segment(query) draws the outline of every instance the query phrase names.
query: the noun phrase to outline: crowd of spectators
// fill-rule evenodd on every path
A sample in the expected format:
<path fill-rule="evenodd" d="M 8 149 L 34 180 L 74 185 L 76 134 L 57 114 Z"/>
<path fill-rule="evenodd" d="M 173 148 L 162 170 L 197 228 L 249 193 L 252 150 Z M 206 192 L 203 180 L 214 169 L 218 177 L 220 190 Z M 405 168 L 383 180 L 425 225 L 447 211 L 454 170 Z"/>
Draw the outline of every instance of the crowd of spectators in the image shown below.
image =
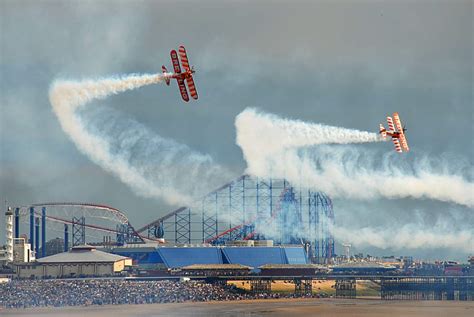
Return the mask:
<path fill-rule="evenodd" d="M 0 307 L 11 308 L 45 307 L 49 306 L 54 307 L 95 305 L 163 303 L 173 303 L 189 301 L 201 302 L 206 301 L 222 301 L 251 299 L 312 296 L 314 295 L 282 294 L 268 293 L 254 294 L 242 291 L 231 285 L 208 284 L 199 282 L 149 281 L 137 281 L 117 279 L 98 279 L 78 280 L 15 280 L 5 283 L 0 283 Z"/>

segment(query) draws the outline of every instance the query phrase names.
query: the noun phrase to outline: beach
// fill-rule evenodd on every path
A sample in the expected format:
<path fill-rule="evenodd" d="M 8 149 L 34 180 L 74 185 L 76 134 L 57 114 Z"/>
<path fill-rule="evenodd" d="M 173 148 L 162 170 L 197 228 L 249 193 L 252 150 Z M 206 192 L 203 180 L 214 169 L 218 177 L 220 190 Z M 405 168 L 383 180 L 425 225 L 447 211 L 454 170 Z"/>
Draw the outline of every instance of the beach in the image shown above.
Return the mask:
<path fill-rule="evenodd" d="M 32 316 L 37 317 L 56 316 L 81 317 L 79 316 L 98 317 L 155 316 L 191 316 L 196 317 L 205 316 L 246 317 L 289 316 L 293 317 L 314 316 L 383 316 L 387 317 L 394 316 L 416 317 L 457 316 L 455 317 L 474 316 L 474 302 L 444 301 L 383 301 L 375 299 L 273 299 L 271 300 L 250 300 L 219 302 L 215 301 L 195 303 L 191 302 L 164 304 L 119 305 L 55 308 L 41 308 L 6 310 L 0 310 L 0 315 L 6 317 L 20 317 Z"/>

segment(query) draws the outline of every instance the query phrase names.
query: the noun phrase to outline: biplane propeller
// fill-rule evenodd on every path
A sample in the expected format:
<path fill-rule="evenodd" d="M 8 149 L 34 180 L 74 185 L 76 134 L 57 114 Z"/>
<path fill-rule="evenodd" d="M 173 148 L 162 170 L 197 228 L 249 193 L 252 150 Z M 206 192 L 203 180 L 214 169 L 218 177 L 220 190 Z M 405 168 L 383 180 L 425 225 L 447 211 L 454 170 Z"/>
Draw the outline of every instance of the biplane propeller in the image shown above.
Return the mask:
<path fill-rule="evenodd" d="M 401 121 L 397 112 L 393 113 L 393 117 L 387 116 L 388 131 L 381 123 L 380 126 L 380 133 L 384 138 L 391 137 L 397 152 L 402 153 L 403 151 L 408 152 L 409 150 L 405 134 L 406 129 L 405 126 L 402 126 Z"/>
<path fill-rule="evenodd" d="M 166 83 L 169 87 L 170 83 L 170 79 L 176 79 L 178 84 L 179 89 L 182 99 L 187 102 L 189 101 L 189 95 L 190 94 L 193 99 L 197 100 L 198 96 L 197 92 L 193 78 L 193 74 L 195 73 L 194 67 L 190 66 L 186 51 L 186 49 L 182 45 L 178 47 L 178 52 L 175 50 L 171 50 L 170 54 L 172 63 L 174 69 L 174 73 L 169 73 L 165 66 L 162 66 L 162 70 L 164 74 Z M 188 93 L 186 86 L 186 83 L 189 90 L 189 94 Z M 181 65 L 184 70 L 182 73 Z"/>

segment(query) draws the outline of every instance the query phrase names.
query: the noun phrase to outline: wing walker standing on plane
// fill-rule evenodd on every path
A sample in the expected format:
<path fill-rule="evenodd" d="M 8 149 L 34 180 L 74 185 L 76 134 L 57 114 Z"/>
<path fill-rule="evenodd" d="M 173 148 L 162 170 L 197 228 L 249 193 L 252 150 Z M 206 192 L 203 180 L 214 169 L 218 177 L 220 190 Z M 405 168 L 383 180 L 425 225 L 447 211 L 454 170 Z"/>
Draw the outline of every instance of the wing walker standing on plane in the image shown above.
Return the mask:
<path fill-rule="evenodd" d="M 179 46 L 178 53 L 174 49 L 170 53 L 172 62 L 174 70 L 174 73 L 168 73 L 168 71 L 164 65 L 162 66 L 162 70 L 165 75 L 165 80 L 167 85 L 170 86 L 170 79 L 176 79 L 178 84 L 182 99 L 187 102 L 189 101 L 189 96 L 186 87 L 185 83 L 186 81 L 191 97 L 197 101 L 198 96 L 194 82 L 193 75 L 195 72 L 193 67 L 189 65 L 189 61 L 184 46 Z M 181 65 L 184 70 L 183 73 L 181 69 Z"/>
<path fill-rule="evenodd" d="M 380 126 L 380 133 L 385 139 L 387 136 L 391 137 L 395 147 L 395 150 L 400 153 L 409 151 L 409 149 L 405 135 L 405 131 L 406 131 L 405 127 L 402 127 L 401 121 L 397 112 L 393 113 L 393 120 L 391 116 L 387 116 L 387 121 L 389 130 L 387 131 L 381 123 Z"/>

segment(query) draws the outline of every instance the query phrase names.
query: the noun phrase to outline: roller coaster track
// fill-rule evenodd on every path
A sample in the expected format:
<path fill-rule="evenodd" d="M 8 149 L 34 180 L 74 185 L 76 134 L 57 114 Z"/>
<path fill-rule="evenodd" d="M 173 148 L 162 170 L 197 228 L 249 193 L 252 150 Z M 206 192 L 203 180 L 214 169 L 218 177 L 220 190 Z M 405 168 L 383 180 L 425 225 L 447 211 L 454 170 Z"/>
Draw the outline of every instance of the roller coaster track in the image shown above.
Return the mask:
<path fill-rule="evenodd" d="M 149 229 L 155 226 L 158 226 L 168 219 L 188 209 L 190 207 L 183 206 L 151 222 L 136 230 L 137 233 L 140 234 Z M 258 217 L 253 217 L 252 219 L 233 227 L 226 230 L 220 233 L 213 237 L 209 238 L 204 242 L 211 243 L 227 235 L 238 231 L 252 224 Z M 238 178 L 221 186 L 213 191 L 204 196 L 210 196 L 215 194 L 229 187 L 233 184 L 241 181 L 250 175 L 245 174 Z M 280 211 L 281 207 L 281 202 L 287 192 L 288 192 L 289 188 L 285 188 L 280 194 L 280 197 L 274 213 L 273 211 L 271 218 L 266 219 L 269 224 L 274 221 L 274 220 Z M 242 239 L 248 240 L 252 238 L 257 232 L 253 231 L 247 235 Z"/>
<path fill-rule="evenodd" d="M 83 225 L 84 227 L 99 231 L 117 234 L 121 233 L 121 232 L 115 229 L 108 228 L 91 224 L 85 224 Z M 47 220 L 59 223 L 71 225 L 74 223 L 70 220 L 68 220 L 61 218 L 47 215 L 45 216 Z M 146 240 L 158 242 L 163 242 L 160 240 L 151 238 L 135 233 L 144 240 Z M 40 212 L 35 212 L 36 215 L 40 216 Z"/>
<path fill-rule="evenodd" d="M 271 224 L 275 219 L 281 210 L 281 203 L 283 200 L 286 194 L 290 189 L 291 188 L 285 188 L 281 193 L 278 202 L 278 204 L 275 209 L 276 209 L 276 212 L 271 215 L 271 217 L 266 219 L 267 221 L 267 225 L 271 225 Z M 243 240 L 249 240 L 253 238 L 257 233 L 254 229 L 254 231 L 250 233 L 245 237 L 244 236 Z"/>
<path fill-rule="evenodd" d="M 143 240 L 153 241 L 158 242 L 163 242 L 159 239 L 155 239 L 144 236 L 137 232 L 129 222 L 128 217 L 121 211 L 115 208 L 109 206 L 98 204 L 83 203 L 71 202 L 49 202 L 45 203 L 38 203 L 27 206 L 20 207 L 24 215 L 30 207 L 78 207 L 87 209 L 98 210 L 104 211 L 110 213 L 118 222 L 122 224 L 126 224 L 131 227 L 135 234 Z M 121 232 L 115 229 L 105 227 L 86 223 L 87 224 L 82 225 L 87 228 L 99 231 L 117 234 L 120 234 Z M 45 217 L 47 220 L 59 223 L 68 224 L 68 225 L 73 224 L 73 220 L 69 220 L 59 217 L 53 216 L 46 214 Z M 41 216 L 41 213 L 37 211 L 33 212 L 38 216 Z"/>
<path fill-rule="evenodd" d="M 226 235 L 236 231 L 240 229 L 242 229 L 246 226 L 250 225 L 254 222 L 255 218 L 252 218 L 252 219 L 246 222 L 241 224 L 222 232 L 219 234 L 213 237 L 206 240 L 205 242 L 207 243 L 211 243 Z"/>
<path fill-rule="evenodd" d="M 215 236 L 206 240 L 206 243 L 211 243 L 228 234 L 230 234 L 251 224 L 256 220 L 256 218 L 252 218 L 252 219 L 244 223 L 238 225 L 234 227 L 222 232 Z M 267 218 L 267 224 L 271 224 L 274 220 L 280 211 L 281 209 L 281 202 L 286 194 L 290 189 L 291 188 L 285 188 L 281 193 L 278 201 L 278 205 L 276 207 L 276 212 L 273 213 L 271 218 Z M 250 240 L 256 233 L 256 231 L 254 230 L 243 238 L 243 240 Z"/>
<path fill-rule="evenodd" d="M 189 207 L 181 207 L 163 216 L 144 226 L 135 231 L 140 234 L 141 233 L 154 226 L 159 225 L 164 221 L 187 209 Z"/>
<path fill-rule="evenodd" d="M 332 256 L 334 248 L 334 240 L 329 230 L 329 224 L 334 223 L 334 216 L 331 199 L 323 193 L 306 188 L 296 189 L 284 179 L 263 179 L 255 176 L 244 175 L 212 191 L 194 202 L 193 206 L 183 206 L 139 228 L 136 232 L 142 234 L 147 231 L 147 236 L 163 237 L 177 244 L 208 243 L 219 243 L 231 240 L 246 240 L 262 238 L 266 231 L 271 232 L 276 227 L 290 228 L 303 231 L 301 236 L 290 229 L 281 231 L 279 235 L 280 242 L 293 243 L 297 240 L 306 241 L 311 245 L 311 256 L 320 259 L 328 259 Z"/>
<path fill-rule="evenodd" d="M 164 221 L 174 216 L 187 209 L 189 208 L 185 206 L 183 206 L 153 221 L 136 230 L 137 233 L 140 234 L 152 227 L 159 225 Z M 249 176 L 249 175 L 244 174 L 238 178 L 233 181 L 227 183 L 218 188 L 213 191 L 209 192 L 206 196 L 208 196 L 216 193 L 223 189 L 224 189 L 231 185 L 232 183 L 240 181 L 245 178 Z M 236 227 L 230 229 L 226 231 L 226 233 L 235 231 L 246 224 L 243 224 Z M 225 235 L 225 233 L 221 233 L 220 235 L 210 239 L 207 240 L 212 241 L 215 239 Z"/>
<path fill-rule="evenodd" d="M 26 207 L 46 207 L 50 206 L 63 207 L 79 207 L 87 209 L 93 209 L 107 211 L 109 212 L 118 219 L 120 223 L 125 224 L 130 222 L 127 217 L 124 213 L 117 209 L 109 206 L 98 204 L 81 203 L 73 202 L 49 202 L 47 203 L 41 203 L 33 204 Z"/>
<path fill-rule="evenodd" d="M 189 207 L 183 206 L 179 208 L 145 225 L 137 230 L 136 231 L 137 233 L 141 233 L 152 227 L 159 225 L 164 221 L 187 209 Z M 231 182 L 227 183 L 211 192 L 210 192 L 205 196 L 208 196 L 216 193 L 232 184 L 232 183 L 237 182 L 243 179 L 249 175 L 243 175 Z"/>

